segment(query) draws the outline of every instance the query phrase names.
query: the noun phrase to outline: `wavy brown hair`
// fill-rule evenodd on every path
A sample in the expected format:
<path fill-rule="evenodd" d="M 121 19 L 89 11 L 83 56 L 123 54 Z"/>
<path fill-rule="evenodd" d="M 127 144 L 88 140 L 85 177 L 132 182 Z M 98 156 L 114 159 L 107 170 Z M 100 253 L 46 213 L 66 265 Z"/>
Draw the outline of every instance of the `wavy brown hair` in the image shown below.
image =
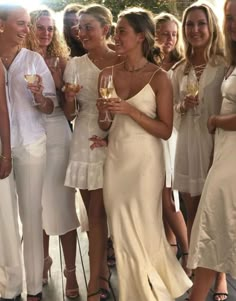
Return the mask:
<path fill-rule="evenodd" d="M 210 63 L 214 65 L 218 63 L 217 56 L 224 56 L 223 38 L 222 33 L 219 26 L 217 18 L 210 4 L 203 3 L 202 1 L 198 1 L 193 3 L 193 4 L 186 8 L 183 14 L 182 25 L 182 29 L 183 39 L 185 50 L 185 57 L 188 62 L 190 62 L 193 50 L 192 46 L 188 41 L 185 32 L 186 23 L 187 17 L 190 12 L 194 10 L 202 10 L 206 16 L 209 30 L 210 34 L 210 38 L 204 52 L 205 60 Z"/>
<path fill-rule="evenodd" d="M 40 53 L 40 49 L 38 41 L 36 37 L 36 24 L 40 17 L 44 16 L 52 18 L 54 26 L 54 30 L 52 40 L 50 44 L 47 48 L 47 55 L 51 57 L 59 57 L 67 59 L 69 56 L 69 50 L 66 44 L 64 39 L 60 34 L 55 24 L 54 12 L 47 8 L 43 8 L 43 9 L 32 11 L 30 14 L 32 26 L 31 25 L 30 31 L 27 37 L 26 42 L 26 46 L 27 48 Z"/>

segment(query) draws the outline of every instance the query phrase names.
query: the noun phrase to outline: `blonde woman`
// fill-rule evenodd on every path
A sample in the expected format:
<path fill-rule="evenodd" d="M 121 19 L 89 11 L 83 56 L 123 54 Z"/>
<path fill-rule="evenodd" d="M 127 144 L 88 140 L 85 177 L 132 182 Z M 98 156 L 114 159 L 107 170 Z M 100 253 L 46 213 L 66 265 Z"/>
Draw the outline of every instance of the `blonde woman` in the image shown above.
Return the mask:
<path fill-rule="evenodd" d="M 187 213 L 187 227 L 189 241 L 190 238 L 192 226 L 197 210 L 202 191 L 208 171 L 212 162 L 214 141 L 214 136 L 208 132 L 206 124 L 209 117 L 214 114 L 218 114 L 220 110 L 222 99 L 220 88 L 221 83 L 224 77 L 225 69 L 225 64 L 223 56 L 223 41 L 217 18 L 210 4 L 205 4 L 200 1 L 194 3 L 185 10 L 182 23 L 183 31 L 183 39 L 185 47 L 185 60 L 174 68 L 172 80 L 174 88 L 174 93 L 176 117 L 176 125 L 178 129 L 178 136 L 176 150 L 173 188 L 179 190 L 184 201 Z M 220 288 L 225 290 L 226 283 L 224 277 L 220 275 L 215 287 L 216 291 Z"/>
<path fill-rule="evenodd" d="M 100 129 L 97 122 L 98 114 L 96 103 L 98 96 L 98 78 L 100 71 L 106 67 L 118 63 L 121 59 L 107 46 L 107 40 L 112 22 L 112 15 L 110 11 L 102 5 L 93 4 L 80 10 L 78 16 L 78 33 L 80 39 L 88 53 L 80 57 L 72 58 L 68 63 L 64 75 L 64 79 L 66 83 L 74 83 L 75 76 L 79 79 L 79 83 L 82 87 L 78 94 L 66 88 L 65 93 L 66 98 L 65 109 L 68 119 L 74 119 L 77 108 L 77 101 L 79 105 L 79 111 L 75 120 L 75 124 L 70 151 L 70 158 L 67 170 L 65 184 L 70 187 L 79 188 L 81 193 L 82 199 L 87 211 L 89 226 L 89 246 L 90 280 L 88 286 L 88 301 L 99 301 L 100 299 L 107 299 L 110 295 L 108 282 L 110 277 L 107 266 L 106 253 L 107 231 L 107 224 L 106 215 L 103 202 L 103 167 L 106 154 L 105 148 L 90 149 L 90 143 L 89 138 L 95 135 L 102 137 L 106 136 L 107 132 Z"/>
<path fill-rule="evenodd" d="M 69 51 L 63 39 L 60 35 L 56 26 L 53 12 L 46 8 L 31 12 L 31 20 L 32 26 L 27 41 L 28 46 L 31 50 L 38 51 L 43 57 L 50 70 L 54 80 L 56 88 L 58 102 L 50 116 L 45 116 L 45 123 L 47 139 L 47 163 L 42 200 L 43 208 L 44 249 L 44 260 L 43 283 L 44 285 L 48 283 L 48 273 L 52 264 L 52 259 L 49 254 L 49 235 L 59 235 L 64 254 L 66 268 L 65 266 L 64 274 L 67 280 L 66 283 L 65 293 L 68 298 L 76 298 L 79 294 L 78 284 L 76 278 L 76 229 L 79 225 L 75 205 L 75 190 L 64 186 L 64 182 L 69 155 L 69 147 L 71 139 L 71 132 L 63 110 L 64 100 L 61 90 L 63 83 L 63 74 L 67 60 L 69 56 Z"/>
<path fill-rule="evenodd" d="M 208 175 L 202 194 L 197 214 L 193 226 L 190 245 L 189 267 L 196 269 L 196 276 L 194 285 L 189 300 L 194 301 L 205 301 L 206 298 L 217 272 L 229 273 L 234 278 L 236 278 L 235 230 L 236 226 L 235 222 L 236 209 L 235 169 L 236 159 L 233 151 L 236 141 L 236 107 L 235 76 L 236 50 L 235 46 L 236 38 L 235 34 L 236 14 L 236 0 L 226 0 L 224 8 L 225 19 L 224 20 L 224 30 L 226 45 L 226 50 L 228 65 L 228 70 L 221 86 L 223 101 L 220 114 L 211 115 L 208 121 L 208 129 L 211 134 L 215 134 L 215 146 L 213 163 Z M 214 300 L 227 300 L 228 296 L 227 291 L 221 291 L 213 295 Z M 219 221 L 225 221 L 220 224 Z"/>
<path fill-rule="evenodd" d="M 5 77 L 2 63 L 0 60 L 0 148 L 1 152 L 0 159 L 0 189 L 1 193 L 0 204 L 0 239 L 1 243 L 0 248 L 0 292 L 1 300 L 15 300 L 20 294 L 22 289 L 21 282 L 21 275 L 14 275 L 15 270 L 21 270 L 20 247 L 20 242 L 19 233 L 16 221 L 17 217 L 15 208 L 16 202 L 14 181 L 11 172 L 12 162 L 10 140 L 10 128 L 6 98 L 5 89 Z M 14 278 L 14 282 L 10 280 Z"/>
<path fill-rule="evenodd" d="M 175 153 L 177 134 L 176 130 L 174 127 L 173 129 L 171 137 L 167 142 L 164 142 L 165 157 L 166 163 L 166 186 L 163 190 L 163 217 L 167 238 L 173 249 L 177 252 L 179 243 L 181 250 L 181 254 L 177 254 L 177 256 L 182 256 L 182 264 L 187 273 L 189 273 L 186 267 L 187 263 L 188 245 L 187 231 L 185 222 L 181 211 L 176 212 L 174 204 L 172 200 L 172 192 L 171 188 L 173 180 L 174 159 Z M 154 19 L 156 27 L 156 36 L 157 50 L 159 50 L 159 56 L 157 56 L 157 64 L 166 70 L 171 78 L 172 72 L 171 67 L 183 58 L 183 47 L 181 31 L 181 25 L 177 18 L 171 14 L 163 12 L 156 16 Z"/>
<path fill-rule="evenodd" d="M 54 104 L 55 86 L 51 75 L 42 57 L 38 54 L 22 47 L 24 41 L 26 36 L 29 32 L 30 20 L 30 16 L 24 8 L 18 5 L 0 4 L 0 54 L 4 67 L 5 75 L 8 79 L 6 85 L 6 92 L 10 115 L 11 135 L 11 143 L 13 163 L 13 168 L 16 184 L 16 190 L 18 197 L 18 203 L 20 216 L 23 227 L 24 261 L 26 278 L 27 296 L 27 301 L 40 301 L 42 297 L 43 248 L 42 217 L 42 197 L 46 157 L 46 133 L 44 125 L 44 114 L 49 114 L 53 112 Z M 27 75 L 33 75 L 34 81 L 29 80 L 26 83 Z M 21 269 L 18 269 L 14 272 L 21 278 Z M 13 283 L 16 282 L 11 278 Z"/>

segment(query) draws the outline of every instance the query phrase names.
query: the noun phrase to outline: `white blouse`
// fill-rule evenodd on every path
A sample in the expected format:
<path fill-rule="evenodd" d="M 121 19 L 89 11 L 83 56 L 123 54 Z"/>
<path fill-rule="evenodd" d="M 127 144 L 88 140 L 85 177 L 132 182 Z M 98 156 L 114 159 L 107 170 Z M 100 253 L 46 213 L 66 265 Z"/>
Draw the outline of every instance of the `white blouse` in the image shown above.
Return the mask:
<path fill-rule="evenodd" d="M 22 48 L 13 61 L 8 70 L 5 69 L 6 92 L 8 105 L 11 129 L 11 146 L 14 147 L 33 143 L 41 137 L 45 132 L 43 113 L 38 110 L 32 103 L 33 97 L 29 89 L 27 89 L 27 83 L 24 78 L 24 76 L 33 65 L 32 70 L 42 77 L 43 90 L 43 94 L 51 98 L 56 106 L 57 99 L 54 96 L 56 95 L 54 82 L 51 74 L 43 58 L 37 53 L 24 48 Z"/>

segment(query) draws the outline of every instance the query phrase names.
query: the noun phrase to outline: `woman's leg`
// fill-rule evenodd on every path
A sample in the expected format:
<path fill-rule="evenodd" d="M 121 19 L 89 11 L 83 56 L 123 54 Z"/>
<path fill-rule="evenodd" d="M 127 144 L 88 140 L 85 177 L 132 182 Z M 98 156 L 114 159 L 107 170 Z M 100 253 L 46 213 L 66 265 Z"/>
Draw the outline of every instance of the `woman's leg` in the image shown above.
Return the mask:
<path fill-rule="evenodd" d="M 188 240 L 187 229 L 185 221 L 183 215 L 181 211 L 176 212 L 175 209 L 174 204 L 172 200 L 172 193 L 170 188 L 165 187 L 163 190 L 163 214 L 164 218 L 167 222 L 173 232 L 173 235 L 176 237 L 181 249 L 182 253 L 183 254 L 188 254 Z M 187 270 L 186 264 L 187 266 L 187 257 L 188 256 L 184 255 L 182 257 L 182 264 L 184 269 L 189 276 L 190 272 L 188 268 Z"/>
<path fill-rule="evenodd" d="M 65 274 L 67 279 L 66 286 L 66 296 L 70 297 L 74 295 L 74 297 L 79 295 L 79 290 L 76 275 L 76 244 L 77 234 L 76 230 L 72 230 L 63 235 L 60 236 L 60 238 L 63 250 L 66 267 L 65 270 Z"/>
<path fill-rule="evenodd" d="M 212 270 L 200 267 L 195 270 L 195 274 L 194 283 L 192 288 L 191 293 L 189 300 L 192 301 L 206 301 L 207 296 L 209 292 L 211 286 L 216 275 L 216 272 Z"/>
<path fill-rule="evenodd" d="M 200 196 L 192 197 L 187 193 L 181 193 L 181 196 L 184 202 L 185 208 L 186 206 L 187 218 L 187 225 L 188 241 L 190 242 L 191 231 L 198 207 L 200 199 Z"/>
<path fill-rule="evenodd" d="M 103 200 L 103 196 L 102 189 L 98 189 L 89 192 L 89 199 L 88 197 L 88 193 L 84 191 L 81 191 L 81 195 L 85 203 L 85 207 L 86 207 L 88 211 L 89 227 L 89 236 L 88 234 L 89 242 L 89 251 L 90 273 L 90 280 L 88 286 L 88 295 L 95 293 L 100 289 L 100 277 L 105 275 L 103 274 L 107 272 L 106 259 L 106 255 L 107 227 L 107 223 Z M 96 295 L 89 297 L 89 301 L 100 301 L 100 294 L 96 294 Z"/>
<path fill-rule="evenodd" d="M 227 283 L 226 274 L 224 273 L 217 273 L 215 281 L 214 290 L 214 300 L 219 301 L 226 300 L 227 298 L 228 291 L 227 287 Z M 225 294 L 227 295 L 224 295 Z"/>

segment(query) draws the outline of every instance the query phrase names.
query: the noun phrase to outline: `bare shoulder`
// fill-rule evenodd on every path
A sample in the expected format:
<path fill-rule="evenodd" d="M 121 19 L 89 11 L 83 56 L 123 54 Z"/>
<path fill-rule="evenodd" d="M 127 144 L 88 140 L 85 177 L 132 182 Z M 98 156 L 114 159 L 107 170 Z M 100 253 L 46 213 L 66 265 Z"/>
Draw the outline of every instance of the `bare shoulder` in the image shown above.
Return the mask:
<path fill-rule="evenodd" d="M 160 67 L 157 66 L 153 64 L 152 71 L 152 78 L 151 76 L 150 84 L 156 94 L 161 89 L 167 89 L 171 86 L 171 82 L 169 78 L 168 74 L 165 70 Z"/>

